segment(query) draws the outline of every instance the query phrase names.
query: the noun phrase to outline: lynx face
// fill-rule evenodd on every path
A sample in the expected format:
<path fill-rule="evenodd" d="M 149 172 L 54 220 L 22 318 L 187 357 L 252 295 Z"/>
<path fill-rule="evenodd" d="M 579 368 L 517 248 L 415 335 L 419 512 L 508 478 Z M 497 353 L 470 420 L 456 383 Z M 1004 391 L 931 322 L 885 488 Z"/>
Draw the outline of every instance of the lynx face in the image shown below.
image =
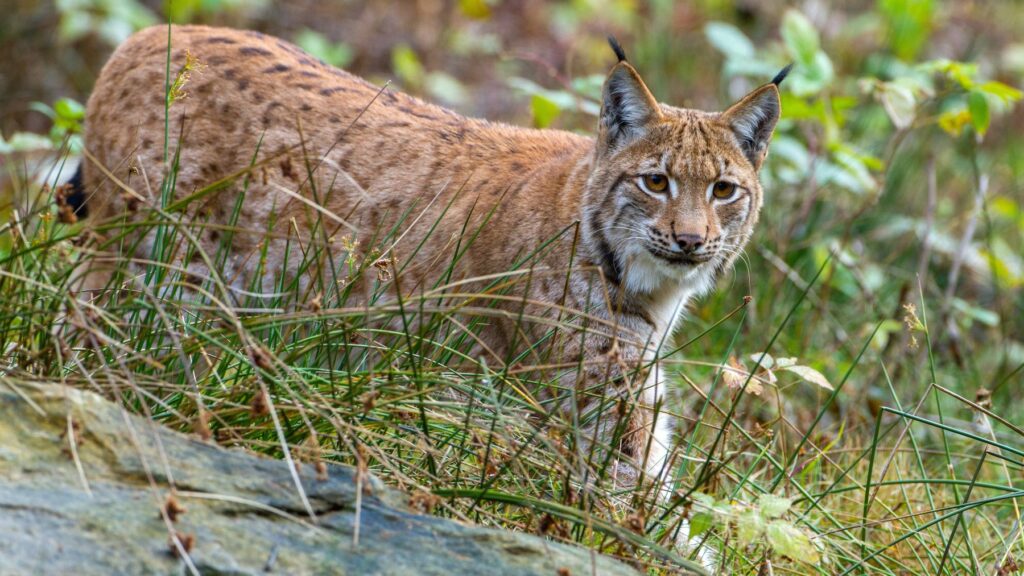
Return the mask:
<path fill-rule="evenodd" d="M 680 109 L 656 103 L 637 73 L 627 62 L 621 61 L 610 73 L 606 84 L 595 168 L 589 183 L 586 222 L 609 264 L 605 271 L 620 279 L 627 293 L 655 294 L 670 286 L 684 285 L 691 296 L 707 291 L 719 274 L 728 269 L 745 245 L 758 218 L 763 196 L 757 173 L 767 150 L 767 144 L 780 113 L 778 92 L 775 83 L 760 88 L 722 114 Z"/>

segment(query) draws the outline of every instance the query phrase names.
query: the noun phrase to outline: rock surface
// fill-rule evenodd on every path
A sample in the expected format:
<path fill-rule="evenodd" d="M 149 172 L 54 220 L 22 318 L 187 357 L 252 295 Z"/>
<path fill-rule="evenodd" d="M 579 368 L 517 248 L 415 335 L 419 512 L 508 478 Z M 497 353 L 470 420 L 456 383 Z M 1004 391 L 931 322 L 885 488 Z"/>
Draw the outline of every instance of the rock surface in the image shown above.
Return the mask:
<path fill-rule="evenodd" d="M 200 574 L 396 574 L 622 575 L 639 573 L 627 566 L 584 549 L 550 542 L 533 536 L 473 526 L 410 512 L 407 496 L 370 478 L 370 494 L 362 497 L 357 518 L 353 468 L 330 465 L 328 480 L 317 480 L 312 466 L 302 466 L 301 482 L 316 517 L 315 525 L 305 510 L 286 463 L 200 442 L 133 415 L 92 393 L 53 385 L 0 383 L 0 546 L 0 574 L 189 574 L 187 562 L 171 553 L 170 529 L 193 537 L 188 560 Z M 186 509 L 172 524 L 160 515 L 174 484 L 177 502 Z M 70 452 L 69 416 L 76 445 L 80 470 Z M 352 536 L 358 522 L 358 545 Z"/>

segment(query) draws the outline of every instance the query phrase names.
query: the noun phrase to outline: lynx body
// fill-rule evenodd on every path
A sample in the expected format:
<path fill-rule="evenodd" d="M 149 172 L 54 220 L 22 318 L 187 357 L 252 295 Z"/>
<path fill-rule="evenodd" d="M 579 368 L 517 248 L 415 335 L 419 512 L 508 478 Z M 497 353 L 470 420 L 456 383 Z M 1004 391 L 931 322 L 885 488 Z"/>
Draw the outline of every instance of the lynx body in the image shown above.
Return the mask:
<path fill-rule="evenodd" d="M 91 219 L 140 218 L 145 206 L 161 206 L 160 185 L 171 162 L 178 164 L 172 203 L 223 179 L 229 184 L 186 208 L 186 219 L 205 224 L 195 239 L 209 255 L 219 250 L 240 194 L 244 194 L 230 240 L 230 254 L 218 274 L 240 291 L 256 284 L 271 291 L 281 275 L 294 277 L 299 258 L 286 253 L 314 241 L 351 235 L 368 247 L 376 230 L 399 229 L 390 248 L 398 260 L 403 294 L 432 289 L 457 250 L 463 251 L 450 281 L 507 274 L 529 253 L 530 280 L 519 289 L 529 315 L 542 318 L 553 310 L 586 310 L 591 320 L 588 337 L 563 337 L 559 361 L 583 366 L 562 376 L 567 385 L 583 391 L 574 401 L 593 405 L 599 397 L 636 399 L 627 430 L 616 434 L 624 475 L 662 474 L 670 439 L 670 418 L 659 412 L 665 389 L 656 365 L 656 351 L 671 333 L 688 300 L 712 289 L 716 279 L 730 267 L 752 233 L 763 199 L 758 173 L 780 110 L 776 80 L 757 89 L 722 114 L 659 105 L 615 44 L 619 60 L 607 75 L 597 136 L 589 138 L 562 131 L 526 129 L 468 118 L 327 66 L 286 42 L 257 33 L 196 26 L 171 26 L 171 78 L 193 55 L 203 66 L 183 86 L 187 96 L 173 100 L 166 120 L 169 161 L 165 162 L 165 83 L 167 75 L 168 27 L 143 29 L 121 46 L 104 67 L 87 107 L 86 150 L 82 183 Z M 519 329 L 497 322 L 484 333 L 486 348 L 504 362 Z M 91 265 L 83 286 L 96 290 L 108 282 L 102 266 Z M 180 265 L 199 278 L 211 273 L 204 258 L 193 258 Z M 146 259 L 151 253 L 154 234 L 146 236 L 133 255 Z M 593 426 L 599 441 L 611 440 L 610 424 Z M 326 230 L 321 239 L 310 237 L 314 221 Z M 479 230 L 469 248 L 458 237 Z"/>

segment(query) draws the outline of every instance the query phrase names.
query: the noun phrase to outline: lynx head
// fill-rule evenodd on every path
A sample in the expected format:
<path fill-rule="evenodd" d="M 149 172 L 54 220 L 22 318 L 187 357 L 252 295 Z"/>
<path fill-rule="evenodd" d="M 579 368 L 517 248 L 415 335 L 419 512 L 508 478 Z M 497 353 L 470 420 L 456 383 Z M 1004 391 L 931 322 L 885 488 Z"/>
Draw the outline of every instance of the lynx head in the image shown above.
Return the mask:
<path fill-rule="evenodd" d="M 758 174 L 781 111 L 778 86 L 788 71 L 787 67 L 772 81 L 747 95 L 724 112 L 719 113 L 677 108 L 657 102 L 613 38 L 609 39 L 619 59 L 605 80 L 594 167 L 585 190 L 584 223 L 607 276 L 629 293 L 650 294 L 685 283 L 692 294 L 708 290 L 717 276 L 732 265 L 752 233 L 763 200 Z"/>

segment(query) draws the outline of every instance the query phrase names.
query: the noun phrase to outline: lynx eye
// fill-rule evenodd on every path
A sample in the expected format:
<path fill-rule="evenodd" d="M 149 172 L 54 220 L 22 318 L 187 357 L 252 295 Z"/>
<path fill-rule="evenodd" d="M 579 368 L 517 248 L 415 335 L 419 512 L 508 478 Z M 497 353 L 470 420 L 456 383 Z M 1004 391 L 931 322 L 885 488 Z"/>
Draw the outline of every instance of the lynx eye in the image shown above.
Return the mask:
<path fill-rule="evenodd" d="M 660 174 L 648 174 L 642 176 L 642 180 L 645 187 L 652 192 L 664 192 L 668 190 L 669 182 L 667 176 Z"/>
<path fill-rule="evenodd" d="M 718 199 L 727 199 L 732 197 L 735 193 L 737 189 L 736 184 L 725 181 L 718 181 L 713 185 L 712 192 L 713 196 Z"/>

